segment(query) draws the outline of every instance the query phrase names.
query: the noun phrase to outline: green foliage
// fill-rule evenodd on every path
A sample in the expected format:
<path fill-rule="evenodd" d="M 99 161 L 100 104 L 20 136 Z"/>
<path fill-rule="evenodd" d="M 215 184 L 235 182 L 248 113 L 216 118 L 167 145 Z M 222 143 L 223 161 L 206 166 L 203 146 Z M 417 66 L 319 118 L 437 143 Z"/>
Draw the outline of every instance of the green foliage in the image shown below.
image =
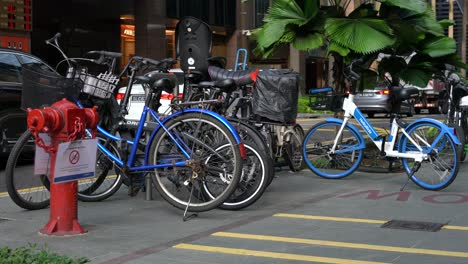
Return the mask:
<path fill-rule="evenodd" d="M 89 262 L 89 260 L 85 258 L 71 258 L 66 256 L 62 256 L 52 252 L 46 248 L 38 249 L 36 245 L 31 244 L 27 247 L 21 247 L 14 249 L 7 247 L 0 248 L 0 264 L 40 264 L 44 263 L 51 264 L 81 264 Z"/>
<path fill-rule="evenodd" d="M 422 50 L 421 53 L 426 54 L 434 58 L 435 57 L 440 57 L 455 53 L 456 51 L 456 44 L 454 39 L 446 37 L 439 37 L 431 40 L 424 45 Z"/>
<path fill-rule="evenodd" d="M 416 13 L 421 13 L 425 12 L 428 8 L 428 5 L 426 1 L 414 0 L 379 0 L 382 4 L 390 6 L 395 6 L 404 9 L 410 10 Z"/>
<path fill-rule="evenodd" d="M 309 97 L 307 96 L 299 96 L 298 101 L 298 113 L 314 113 L 314 112 L 309 106 Z"/>
<path fill-rule="evenodd" d="M 354 19 L 340 18 L 329 18 L 325 25 L 325 31 L 329 38 L 342 46 L 361 54 L 369 54 L 383 49 L 393 44 L 395 40 L 392 33 L 392 29 L 388 26 L 384 20 L 369 18 Z"/>
<path fill-rule="evenodd" d="M 425 0 L 376 0 L 381 3 L 379 11 L 374 2 L 367 1 L 354 9 L 350 14 L 346 14 L 346 9 L 353 0 L 340 0 L 328 1 L 329 5 L 320 6 L 320 0 L 274 0 L 265 19 L 265 25 L 255 30 L 254 36 L 258 46 L 253 52 L 267 57 L 279 47 L 290 44 L 300 50 L 327 49 L 327 54 L 335 56 L 334 79 L 339 81 L 335 84 L 338 89 L 342 79 L 335 75 L 343 72 L 342 67 L 354 59 L 367 55 L 364 65 L 369 66 L 378 56 L 381 52 L 391 57 L 386 61 L 382 61 L 378 67 L 380 76 L 386 73 L 391 73 L 394 84 L 398 84 L 400 80 L 419 86 L 426 86 L 427 82 L 444 71 L 446 63 L 461 68 L 467 68 L 456 55 L 456 45 L 454 40 L 444 35 L 444 28 L 454 23 L 449 20 L 437 21 L 433 11 Z M 361 84 L 369 82 L 365 79 Z M 370 81 L 371 76 L 366 74 Z"/>

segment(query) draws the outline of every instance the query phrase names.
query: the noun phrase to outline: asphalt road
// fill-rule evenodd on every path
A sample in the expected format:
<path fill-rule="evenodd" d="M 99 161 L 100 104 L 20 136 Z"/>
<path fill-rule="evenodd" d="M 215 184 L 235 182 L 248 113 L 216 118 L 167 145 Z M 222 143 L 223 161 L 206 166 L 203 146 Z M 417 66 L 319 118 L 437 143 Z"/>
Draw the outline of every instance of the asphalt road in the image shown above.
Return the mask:
<path fill-rule="evenodd" d="M 363 264 L 375 263 L 422 264 L 468 264 L 468 249 L 466 245 L 468 238 L 468 164 L 462 163 L 457 179 L 446 189 L 436 192 L 425 191 L 410 182 L 404 190 L 400 190 L 407 178 L 405 173 L 367 173 L 359 170 L 341 180 L 322 179 L 306 169 L 300 172 L 293 173 L 284 168 L 276 172 L 277 177 L 259 200 L 248 208 L 238 211 L 214 210 L 202 213 L 187 222 L 182 221 L 182 211 L 172 208 L 155 192 L 153 201 L 144 201 L 144 194 L 130 199 L 124 189 L 103 203 L 79 203 L 79 222 L 89 231 L 85 235 L 74 237 L 41 237 L 36 233 L 47 222 L 49 210 L 27 211 L 18 208 L 6 197 L 0 199 L 0 247 L 7 246 L 14 247 L 35 243 L 39 246 L 47 244 L 47 248 L 62 254 L 87 257 L 94 263 L 130 263 L 213 264 L 314 263 Z M 306 128 L 321 120 L 299 120 Z M 383 118 L 372 119 L 373 124 L 387 124 L 388 120 Z"/>
<path fill-rule="evenodd" d="M 21 175 L 18 179 L 18 186 L 26 186 L 31 187 L 30 183 L 23 183 L 23 181 L 28 181 L 30 180 L 28 176 L 33 169 L 31 162 L 26 162 L 22 167 L 18 169 L 18 175 Z M 377 115 L 375 118 L 369 119 L 371 123 L 375 127 L 380 131 L 389 130 L 389 118 L 384 115 Z M 323 121 L 325 117 L 320 117 L 318 118 L 306 118 L 298 119 L 298 123 L 302 125 L 306 132 L 310 127 L 319 122 Z M 0 163 L 0 195 L 5 195 L 6 190 L 5 181 L 5 173 L 4 168 L 7 160 L 2 160 Z M 427 117 L 439 119 L 442 119 L 441 115 L 417 115 L 410 118 L 405 118 L 406 122 L 410 122 L 418 118 Z M 357 123 L 353 120 L 351 122 L 357 125 Z M 38 179 L 34 182 L 41 183 Z"/>

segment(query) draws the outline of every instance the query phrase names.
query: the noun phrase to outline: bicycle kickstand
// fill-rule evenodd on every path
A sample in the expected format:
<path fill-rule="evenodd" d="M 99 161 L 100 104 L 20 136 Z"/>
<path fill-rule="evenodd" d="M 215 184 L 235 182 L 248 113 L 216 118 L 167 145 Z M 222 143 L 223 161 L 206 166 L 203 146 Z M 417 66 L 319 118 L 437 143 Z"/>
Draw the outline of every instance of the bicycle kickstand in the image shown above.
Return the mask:
<path fill-rule="evenodd" d="M 412 169 L 410 174 L 408 176 L 407 180 L 403 186 L 400 190 L 401 191 L 403 191 L 406 186 L 410 180 L 413 175 L 418 171 L 421 165 L 421 162 L 415 162 L 415 164 Z"/>
<path fill-rule="evenodd" d="M 192 184 L 189 198 L 187 204 L 186 208 L 185 209 L 183 217 L 183 221 L 185 222 L 193 218 L 198 216 L 199 215 L 195 213 L 188 215 L 187 216 L 188 209 L 190 205 L 191 200 L 193 193 L 194 188 L 194 184 Z M 189 180 L 188 180 L 184 182 L 184 185 L 188 185 L 189 184 Z M 195 175 L 196 178 L 198 175 Z M 194 173 L 196 174 L 196 172 L 192 172 Z"/>

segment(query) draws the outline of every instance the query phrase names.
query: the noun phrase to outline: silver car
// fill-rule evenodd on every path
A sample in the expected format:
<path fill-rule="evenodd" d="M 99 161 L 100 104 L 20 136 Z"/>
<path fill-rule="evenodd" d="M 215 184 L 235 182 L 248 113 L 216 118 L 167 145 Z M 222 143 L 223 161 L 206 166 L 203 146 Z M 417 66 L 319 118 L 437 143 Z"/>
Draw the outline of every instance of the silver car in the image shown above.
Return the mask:
<path fill-rule="evenodd" d="M 378 113 L 388 114 L 391 113 L 391 104 L 390 100 L 391 92 L 387 87 L 377 87 L 373 89 L 366 89 L 361 92 L 357 92 L 355 96 L 354 101 L 361 111 L 362 112 L 367 114 L 369 118 L 373 117 Z M 414 107 L 411 103 L 407 101 L 403 101 L 401 105 L 400 114 L 404 114 L 411 118 L 415 112 Z"/>

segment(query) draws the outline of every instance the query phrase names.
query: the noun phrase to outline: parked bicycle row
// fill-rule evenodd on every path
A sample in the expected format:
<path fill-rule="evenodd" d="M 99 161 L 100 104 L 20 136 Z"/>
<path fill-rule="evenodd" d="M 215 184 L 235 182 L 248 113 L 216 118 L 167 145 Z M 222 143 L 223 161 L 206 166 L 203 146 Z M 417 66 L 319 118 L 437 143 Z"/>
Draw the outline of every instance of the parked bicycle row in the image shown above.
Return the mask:
<path fill-rule="evenodd" d="M 207 70 L 210 81 L 205 81 L 204 73 L 192 71 L 186 73 L 183 91 L 178 90 L 177 77 L 167 72 L 176 62 L 172 59 L 156 60 L 134 56 L 119 74 L 115 74 L 115 66 L 120 54 L 106 51 L 94 51 L 87 54 L 98 58 L 68 58 L 58 44 L 59 34 L 45 42 L 57 49 L 64 57 L 63 63 L 67 63 L 67 76 L 63 77 L 33 66 L 23 68 L 24 97 L 30 99 L 26 106 L 40 107 L 65 97 L 72 99 L 81 107 L 97 106 L 100 114 L 99 138 L 95 177 L 80 181 L 78 198 L 83 201 L 101 201 L 110 197 L 124 185 L 128 186 L 128 192 L 132 197 L 141 189 L 147 189 L 144 179 L 149 174 L 154 186 L 165 200 L 174 206 L 186 211 L 201 212 L 219 207 L 234 210 L 245 208 L 260 198 L 274 178 L 274 165 L 283 162 L 293 171 L 302 170 L 306 164 L 313 173 L 325 178 L 344 178 L 358 168 L 367 142 L 355 126 L 347 122 L 354 116 L 378 149 L 382 158 L 401 159 L 409 180 L 426 189 L 439 190 L 451 185 L 459 169 L 457 147 L 460 143 L 453 130 L 438 121 L 424 118 L 408 124 L 395 115 L 391 117 L 392 128 L 389 135 L 379 135 L 353 102 L 354 89 L 347 98 L 331 93 L 326 89 L 313 92 L 326 93 L 325 108 L 329 110 L 344 109 L 344 119 L 331 118 L 312 127 L 306 134 L 296 122 L 298 76 L 295 72 L 276 70 L 254 70 L 230 71 L 212 64 Z M 35 176 L 33 170 L 25 171 L 24 159 L 35 155 L 33 131 L 26 131 L 12 150 L 6 166 L 7 191 L 16 204 L 27 209 L 40 209 L 48 206 L 50 180 L 47 174 Z M 138 123 L 126 122 L 132 89 L 136 83 L 145 89 L 144 105 Z M 158 115 L 162 92 L 174 94 L 168 115 Z M 397 105 L 418 93 L 411 89 L 395 89 L 394 103 Z M 119 100 L 114 96 L 117 87 L 123 79 L 127 80 L 125 92 Z M 360 77 L 353 67 L 354 61 L 348 68 L 347 76 L 351 84 Z M 93 72 L 84 65 L 83 61 L 105 66 L 105 71 Z M 51 87 L 60 89 L 60 93 L 52 93 Z"/>

